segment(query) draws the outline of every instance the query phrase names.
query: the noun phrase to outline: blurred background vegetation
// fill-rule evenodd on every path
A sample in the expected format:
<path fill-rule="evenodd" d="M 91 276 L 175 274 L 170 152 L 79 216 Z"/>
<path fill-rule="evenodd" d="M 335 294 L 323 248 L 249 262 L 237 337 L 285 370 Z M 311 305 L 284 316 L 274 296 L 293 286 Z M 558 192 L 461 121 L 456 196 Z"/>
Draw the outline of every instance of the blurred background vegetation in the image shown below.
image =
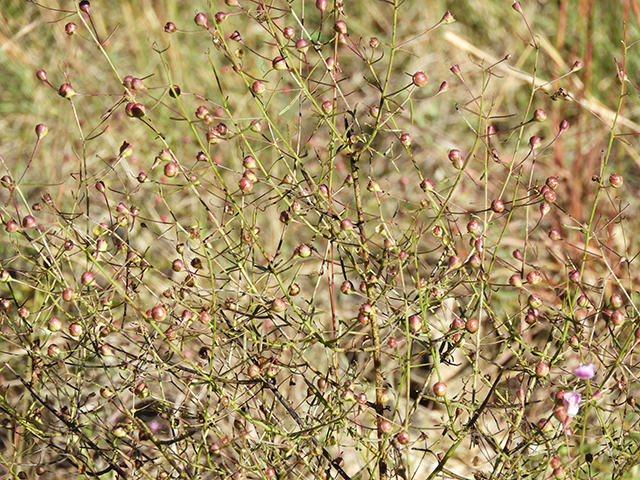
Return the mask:
<path fill-rule="evenodd" d="M 514 124 L 513 116 L 528 103 L 527 73 L 532 71 L 535 54 L 527 45 L 530 37 L 520 16 L 511 7 L 511 0 L 438 0 L 425 3 L 405 1 L 402 10 L 412 14 L 399 20 L 399 38 L 410 39 L 436 23 L 446 9 L 451 11 L 457 22 L 406 45 L 406 56 L 399 55 L 398 68 L 408 73 L 425 69 L 433 86 L 446 79 L 454 88 L 446 95 L 413 104 L 414 142 L 428 150 L 425 154 L 436 167 L 448 149 L 460 146 L 466 129 L 458 106 L 467 104 L 469 96 L 447 69 L 458 63 L 472 90 L 478 93 L 482 78 L 481 64 L 488 65 L 511 54 L 511 58 L 488 84 L 494 115 L 506 119 L 506 124 Z M 624 66 L 631 81 L 637 84 L 640 58 L 633 49 L 623 65 L 622 42 L 632 43 L 639 36 L 638 23 L 640 16 L 638 0 L 573 0 L 543 1 L 525 0 L 521 3 L 532 30 L 543 46 L 537 64 L 539 78 L 548 81 L 567 73 L 576 59 L 583 62 L 583 70 L 551 85 L 534 99 L 534 108 L 546 108 L 555 127 L 564 117 L 575 127 L 570 139 L 562 139 L 556 147 L 553 160 L 560 174 L 597 168 L 602 141 L 608 130 L 597 117 L 601 117 L 609 125 L 618 94 L 616 72 Z M 21 0 L 6 0 L 0 10 L 0 146 L 1 154 L 9 166 L 22 161 L 34 142 L 33 128 L 38 122 L 47 124 L 51 132 L 48 161 L 39 166 L 48 181 L 62 181 L 62 166 L 74 156 L 72 139 L 77 137 L 77 127 L 59 112 L 68 105 L 35 78 L 35 70 L 46 69 L 54 86 L 63 83 L 65 73 L 79 93 L 121 93 L 121 89 L 105 61 L 95 61 L 95 51 L 86 43 L 64 33 L 65 15 Z M 211 41 L 200 35 L 167 35 L 162 26 L 172 20 L 180 29 L 195 30 L 192 20 L 197 11 L 208 11 L 205 2 L 178 1 L 124 0 L 117 2 L 93 1 L 97 29 L 104 35 L 118 27 L 107 47 L 121 75 L 152 76 L 148 83 L 165 86 L 167 80 L 155 49 L 167 49 L 166 56 L 174 82 L 187 91 L 216 95 L 216 86 L 204 52 L 212 49 Z M 391 18 L 384 13 L 383 2 L 352 2 L 346 6 L 352 38 L 366 45 L 371 35 L 388 42 Z M 111 123 L 106 136 L 113 151 L 105 151 L 106 141 L 92 155 L 110 156 L 123 141 L 123 128 L 130 144 L 140 137 L 142 143 L 135 144 L 137 157 L 156 153 L 156 145 L 145 145 L 139 125 Z M 239 30 L 247 46 L 260 46 L 261 53 L 269 57 L 268 46 L 262 45 L 258 23 L 247 24 L 240 15 L 230 17 L 222 27 L 227 34 Z M 635 136 L 629 137 L 632 148 L 623 148 L 615 155 L 619 170 L 638 174 Z M 104 105 L 102 97 L 86 97 L 81 104 L 81 118 L 94 118 L 96 127 Z M 361 109 L 375 101 L 364 83 L 364 77 L 350 79 Z M 562 86 L 573 100 L 553 102 L 548 96 Z M 622 113 L 633 128 L 638 106 L 634 106 Z M 71 2 L 51 1 L 42 3 L 50 8 L 70 8 Z M 308 24 L 315 24 L 316 9 L 307 5 Z M 581 184 L 571 191 L 575 203 L 584 195 Z M 229 10 L 222 1 L 212 3 L 211 12 Z M 166 134 L 171 142 L 178 143 L 181 139 L 171 137 L 171 121 L 165 122 Z M 248 106 L 236 105 L 239 115 L 249 113 Z M 235 87 L 232 74 L 224 87 Z M 260 70 L 267 72 L 269 65 L 265 61 Z M 247 56 L 247 62 L 254 62 L 255 56 Z M 633 177 L 625 180 L 638 184 Z"/>

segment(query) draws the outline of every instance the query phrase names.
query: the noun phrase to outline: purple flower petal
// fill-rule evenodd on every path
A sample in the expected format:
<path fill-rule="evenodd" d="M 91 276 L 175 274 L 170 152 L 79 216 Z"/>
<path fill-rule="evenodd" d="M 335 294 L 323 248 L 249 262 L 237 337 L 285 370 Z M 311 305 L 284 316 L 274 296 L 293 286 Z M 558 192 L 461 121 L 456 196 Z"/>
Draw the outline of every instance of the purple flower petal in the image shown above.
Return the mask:
<path fill-rule="evenodd" d="M 564 394 L 563 400 L 564 406 L 566 411 L 569 416 L 574 416 L 579 412 L 581 398 L 581 394 L 577 392 L 568 392 Z"/>
<path fill-rule="evenodd" d="M 594 365 L 592 362 L 591 364 L 585 365 L 581 365 L 575 369 L 574 374 L 577 377 L 581 379 L 588 379 L 592 378 L 595 374 L 595 370 Z"/>

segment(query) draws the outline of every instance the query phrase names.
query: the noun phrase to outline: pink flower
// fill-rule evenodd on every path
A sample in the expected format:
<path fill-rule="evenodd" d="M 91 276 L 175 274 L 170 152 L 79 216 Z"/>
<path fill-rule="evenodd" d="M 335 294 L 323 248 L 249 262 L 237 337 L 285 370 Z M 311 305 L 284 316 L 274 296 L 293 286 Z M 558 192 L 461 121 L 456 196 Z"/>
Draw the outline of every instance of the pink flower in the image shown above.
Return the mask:
<path fill-rule="evenodd" d="M 592 362 L 591 364 L 585 365 L 581 365 L 575 369 L 574 374 L 577 377 L 581 379 L 588 379 L 592 378 L 595 374 L 594 364 Z"/>
<path fill-rule="evenodd" d="M 577 392 L 568 392 L 564 394 L 563 400 L 564 406 L 566 411 L 569 416 L 574 416 L 579 412 L 581 398 L 581 394 Z"/>
<path fill-rule="evenodd" d="M 161 423 L 156 420 L 151 420 L 147 425 L 150 431 L 154 434 L 158 432 L 162 427 Z"/>

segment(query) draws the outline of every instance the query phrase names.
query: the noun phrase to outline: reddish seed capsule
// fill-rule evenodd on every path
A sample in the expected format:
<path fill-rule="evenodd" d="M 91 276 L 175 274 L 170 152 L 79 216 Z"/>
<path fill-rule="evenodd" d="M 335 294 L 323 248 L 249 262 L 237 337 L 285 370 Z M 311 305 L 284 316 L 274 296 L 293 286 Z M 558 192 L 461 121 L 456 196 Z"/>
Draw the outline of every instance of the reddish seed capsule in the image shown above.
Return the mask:
<path fill-rule="evenodd" d="M 537 425 L 540 430 L 544 432 L 550 432 L 553 428 L 553 426 L 551 422 L 548 418 L 543 418 L 539 420 Z"/>
<path fill-rule="evenodd" d="M 551 229 L 548 235 L 551 240 L 556 240 L 554 241 L 561 240 L 561 236 L 559 231 L 556 229 Z"/>
<path fill-rule="evenodd" d="M 369 41 L 369 43 L 370 47 L 375 49 L 376 48 L 378 47 L 380 43 L 378 38 L 376 37 L 371 37 Z"/>
<path fill-rule="evenodd" d="M 243 167 L 247 169 L 253 169 L 257 168 L 257 163 L 254 157 L 250 155 L 244 157 L 243 162 Z"/>
<path fill-rule="evenodd" d="M 220 24 L 224 22 L 226 19 L 230 15 L 224 12 L 217 12 L 214 17 L 216 24 Z"/>
<path fill-rule="evenodd" d="M 176 25 L 172 22 L 167 22 L 164 27 L 164 31 L 167 33 L 173 33 L 177 31 L 177 29 Z"/>
<path fill-rule="evenodd" d="M 478 331 L 479 329 L 479 321 L 476 319 L 472 318 L 468 320 L 467 319 L 466 326 L 465 324 L 466 330 L 470 333 L 474 333 Z"/>
<path fill-rule="evenodd" d="M 551 208 L 549 203 L 545 202 L 544 202 L 540 204 L 540 209 L 541 217 L 547 216 L 545 215 L 548 214 Z M 554 193 L 556 192 L 551 192 Z"/>
<path fill-rule="evenodd" d="M 460 161 L 463 158 L 460 151 L 456 149 L 453 149 L 448 152 L 448 157 L 449 161 L 454 162 Z"/>
<path fill-rule="evenodd" d="M 573 282 L 578 284 L 579 282 L 580 284 L 580 273 L 579 271 L 574 269 L 569 272 L 569 279 Z"/>
<path fill-rule="evenodd" d="M 448 262 L 448 266 L 449 270 L 454 270 L 460 268 L 462 265 L 462 261 L 458 256 L 454 255 L 449 258 Z"/>
<path fill-rule="evenodd" d="M 290 211 L 289 210 L 285 210 L 280 213 L 279 217 L 279 221 L 284 224 L 288 224 L 291 220 L 292 219 L 292 215 Z"/>
<path fill-rule="evenodd" d="M 531 149 L 535 149 L 541 146 L 542 141 L 539 137 L 534 135 L 530 138 L 529 143 Z"/>
<path fill-rule="evenodd" d="M 340 20 L 334 23 L 334 29 L 337 33 L 345 35 L 347 34 L 347 28 L 346 23 L 342 20 Z"/>
<path fill-rule="evenodd" d="M 90 2 L 87 0 L 82 0 L 79 4 L 79 9 L 88 15 L 90 15 Z"/>
<path fill-rule="evenodd" d="M 528 297 L 528 303 L 529 307 L 533 308 L 537 308 L 541 307 L 543 303 L 542 299 L 539 295 L 535 294 L 533 294 Z"/>
<path fill-rule="evenodd" d="M 496 213 L 500 213 L 504 211 L 505 209 L 504 201 L 497 199 L 493 200 L 491 206 L 491 210 Z"/>
<path fill-rule="evenodd" d="M 83 326 L 76 322 L 74 322 L 69 325 L 69 334 L 73 337 L 78 337 L 82 335 L 84 331 Z"/>
<path fill-rule="evenodd" d="M 251 88 L 253 93 L 257 95 L 263 94 L 266 89 L 265 84 L 261 81 L 258 80 L 253 83 Z"/>
<path fill-rule="evenodd" d="M 546 185 L 547 186 L 553 190 L 554 190 L 559 186 L 559 182 L 558 178 L 554 176 L 551 176 L 547 178 L 545 183 Z"/>
<path fill-rule="evenodd" d="M 353 228 L 353 222 L 349 219 L 343 219 L 341 223 L 341 230 L 345 231 L 354 229 Z"/>
<path fill-rule="evenodd" d="M 10 233 L 14 233 L 20 229 L 20 227 L 18 223 L 12 220 L 9 220 L 5 225 L 5 230 Z"/>
<path fill-rule="evenodd" d="M 585 308 L 589 306 L 590 304 L 589 300 L 587 296 L 583 294 L 584 295 L 580 295 L 577 300 L 577 305 L 582 308 Z"/>
<path fill-rule="evenodd" d="M 569 127 L 570 126 L 568 121 L 564 120 L 562 120 L 559 126 L 559 128 L 560 132 L 561 132 L 568 129 Z"/>
<path fill-rule="evenodd" d="M 256 183 L 258 180 L 257 176 L 255 174 L 252 170 L 249 169 L 244 172 L 243 173 L 243 177 L 248 178 L 252 183 Z"/>
<path fill-rule="evenodd" d="M 294 28 L 290 26 L 286 26 L 283 30 L 283 34 L 286 39 L 291 39 L 295 36 L 295 32 Z"/>
<path fill-rule="evenodd" d="M 439 397 L 442 397 L 446 395 L 447 389 L 447 385 L 443 382 L 437 382 L 433 387 L 434 394 Z"/>
<path fill-rule="evenodd" d="M 281 71 L 286 69 L 286 62 L 283 57 L 279 56 L 276 56 L 272 61 L 272 65 L 273 69 Z"/>
<path fill-rule="evenodd" d="M 260 367 L 257 365 L 253 364 L 248 367 L 247 372 L 248 376 L 252 378 L 257 378 L 260 374 Z"/>
<path fill-rule="evenodd" d="M 65 288 L 67 289 L 63 290 L 62 297 L 64 301 L 69 302 L 73 301 L 75 299 L 76 295 L 74 290 L 70 288 Z"/>
<path fill-rule="evenodd" d="M 62 97 L 66 99 L 73 97 L 76 93 L 72 86 L 66 83 L 61 85 L 58 91 L 58 94 Z"/>
<path fill-rule="evenodd" d="M 427 75 L 424 72 L 421 71 L 414 73 L 412 77 L 413 84 L 418 87 L 421 87 L 425 85 L 428 81 Z"/>
<path fill-rule="evenodd" d="M 412 138 L 410 134 L 408 133 L 403 133 L 400 138 L 401 143 L 405 146 L 410 146 L 412 142 Z"/>
<path fill-rule="evenodd" d="M 353 285 L 351 281 L 345 280 L 341 285 L 340 290 L 343 294 L 347 295 L 353 293 L 354 289 Z"/>
<path fill-rule="evenodd" d="M 239 189 L 243 192 L 247 193 L 251 191 L 253 187 L 253 183 L 250 179 L 246 177 L 242 177 L 238 183 Z"/>
<path fill-rule="evenodd" d="M 50 331 L 55 332 L 60 331 L 62 327 L 62 323 L 60 319 L 56 317 L 51 317 L 48 321 L 48 328 Z"/>
<path fill-rule="evenodd" d="M 47 352 L 48 356 L 53 357 L 57 357 L 61 352 L 59 347 L 55 344 L 52 344 L 48 346 Z"/>
<path fill-rule="evenodd" d="M 166 317 L 166 311 L 164 307 L 160 305 L 153 307 L 151 311 L 151 317 L 155 320 L 164 320 Z"/>
<path fill-rule="evenodd" d="M 392 422 L 387 419 L 381 419 L 379 423 L 380 430 L 385 433 L 388 433 L 392 431 L 393 427 L 393 426 Z"/>
<path fill-rule="evenodd" d="M 616 309 L 620 308 L 623 304 L 623 300 L 620 294 L 612 294 L 610 298 L 610 302 L 612 307 Z"/>
<path fill-rule="evenodd" d="M 312 252 L 311 248 L 307 245 L 306 244 L 302 244 L 297 248 L 297 252 L 300 257 L 302 258 L 306 258 L 310 256 Z"/>
<path fill-rule="evenodd" d="M 536 369 L 536 375 L 539 377 L 544 377 L 548 375 L 549 373 L 549 365 L 543 362 L 541 362 L 537 364 Z"/>
<path fill-rule="evenodd" d="M 295 296 L 299 295 L 301 290 L 299 285 L 296 283 L 294 283 L 290 285 L 289 290 L 288 292 L 290 296 Z"/>
<path fill-rule="evenodd" d="M 518 249 L 517 249 L 512 252 L 512 256 L 517 260 L 519 261 L 523 261 L 523 257 L 522 252 Z"/>
<path fill-rule="evenodd" d="M 336 63 L 335 59 L 332 57 L 328 57 L 326 61 L 326 65 L 328 70 L 331 71 L 333 71 L 335 67 Z"/>
<path fill-rule="evenodd" d="M 47 82 L 47 75 L 45 70 L 41 69 L 36 72 L 36 76 L 39 80 L 43 82 Z"/>
<path fill-rule="evenodd" d="M 453 321 L 451 325 L 451 329 L 454 330 L 460 330 L 464 328 L 465 328 L 465 322 L 462 318 L 456 317 Z"/>
<path fill-rule="evenodd" d="M 467 227 L 467 232 L 470 233 L 474 234 L 479 232 L 480 230 L 480 224 L 477 220 L 473 219 L 468 222 L 466 229 Z"/>
<path fill-rule="evenodd" d="M 91 272 L 84 272 L 81 277 L 81 283 L 86 286 L 91 285 L 95 280 L 95 275 Z"/>
<path fill-rule="evenodd" d="M 29 215 L 28 215 L 23 218 L 23 223 L 22 221 L 23 228 L 27 229 L 32 228 L 36 228 L 37 226 L 37 222 L 33 216 Z"/>
<path fill-rule="evenodd" d="M 208 27 L 208 21 L 206 15 L 203 13 L 198 13 L 194 18 L 194 20 L 195 24 L 202 27 L 207 29 Z"/>
<path fill-rule="evenodd" d="M 545 121 L 547 117 L 547 113 L 542 109 L 538 109 L 534 111 L 533 117 L 536 121 L 541 122 Z"/>
<path fill-rule="evenodd" d="M 125 108 L 125 112 L 129 117 L 136 118 L 140 118 L 144 117 L 146 113 L 145 108 L 142 104 L 133 102 L 128 102 Z"/>
<path fill-rule="evenodd" d="M 178 173 L 179 169 L 178 165 L 174 162 L 169 162 L 165 165 L 164 170 L 164 175 L 170 178 L 171 178 L 175 177 Z"/>
<path fill-rule="evenodd" d="M 68 35 L 72 35 L 76 33 L 77 31 L 77 26 L 75 23 L 71 22 L 65 25 L 65 33 Z"/>
<path fill-rule="evenodd" d="M 408 432 L 404 431 L 397 434 L 397 440 L 399 444 L 404 445 L 408 444 L 410 440 L 410 436 Z"/>
<path fill-rule="evenodd" d="M 322 109 L 325 114 L 330 114 L 334 109 L 334 103 L 331 101 L 328 100 L 322 103 Z"/>
<path fill-rule="evenodd" d="M 195 113 L 196 117 L 199 119 L 204 119 L 204 117 L 209 113 L 208 108 L 202 105 L 200 106 L 199 106 Z"/>
<path fill-rule="evenodd" d="M 177 85 L 172 85 L 169 89 L 169 96 L 173 98 L 178 98 L 181 94 L 181 88 Z"/>
<path fill-rule="evenodd" d="M 474 268 L 478 268 L 481 266 L 482 262 L 481 257 L 477 254 L 473 254 L 469 259 L 468 263 Z"/>
<path fill-rule="evenodd" d="M 261 133 L 262 130 L 262 126 L 261 122 L 257 121 L 253 121 L 250 126 L 251 130 L 257 133 Z"/>
<path fill-rule="evenodd" d="M 109 345 L 105 344 L 101 344 L 98 348 L 100 355 L 107 357 L 114 356 L 114 355 L 113 351 Z"/>
<path fill-rule="evenodd" d="M 328 5 L 328 0 L 316 0 L 316 7 L 322 14 L 325 11 Z"/>
<path fill-rule="evenodd" d="M 173 261 L 172 265 L 172 269 L 176 272 L 184 271 L 185 269 L 185 265 L 182 259 L 177 259 Z"/>
<path fill-rule="evenodd" d="M 382 188 L 380 188 L 380 185 L 377 180 L 375 180 L 371 179 L 367 185 L 367 189 L 368 191 L 377 193 L 382 192 Z"/>
<path fill-rule="evenodd" d="M 615 326 L 619 326 L 623 324 L 625 320 L 625 316 L 623 312 L 620 310 L 616 310 L 612 312 L 611 317 L 611 323 Z"/>
<path fill-rule="evenodd" d="M 413 315 L 409 317 L 409 326 L 411 330 L 414 335 L 420 332 L 423 326 L 423 322 L 421 317 L 417 315 Z"/>
<path fill-rule="evenodd" d="M 623 183 L 623 176 L 617 173 L 612 173 L 609 178 L 610 184 L 612 187 L 617 188 L 621 187 Z"/>
<path fill-rule="evenodd" d="M 420 188 L 425 192 L 434 190 L 435 186 L 433 181 L 429 179 L 424 179 L 420 184 Z"/>
<path fill-rule="evenodd" d="M 280 298 L 276 298 L 272 301 L 271 305 L 270 310 L 277 313 L 280 313 L 286 310 L 286 303 L 284 299 Z"/>
<path fill-rule="evenodd" d="M 554 191 L 550 189 L 544 192 L 544 198 L 546 202 L 551 203 L 555 202 L 555 201 L 557 197 L 555 191 Z"/>
<path fill-rule="evenodd" d="M 536 285 L 540 283 L 542 280 L 542 276 L 540 272 L 538 271 L 531 271 L 527 276 L 527 282 L 532 285 Z"/>
<path fill-rule="evenodd" d="M 140 383 L 134 387 L 134 395 L 139 398 L 144 398 L 148 397 L 150 393 L 147 385 L 143 383 Z"/>
<path fill-rule="evenodd" d="M 28 308 L 26 307 L 20 307 L 18 310 L 18 316 L 23 319 L 27 318 L 30 314 L 30 312 Z"/>

